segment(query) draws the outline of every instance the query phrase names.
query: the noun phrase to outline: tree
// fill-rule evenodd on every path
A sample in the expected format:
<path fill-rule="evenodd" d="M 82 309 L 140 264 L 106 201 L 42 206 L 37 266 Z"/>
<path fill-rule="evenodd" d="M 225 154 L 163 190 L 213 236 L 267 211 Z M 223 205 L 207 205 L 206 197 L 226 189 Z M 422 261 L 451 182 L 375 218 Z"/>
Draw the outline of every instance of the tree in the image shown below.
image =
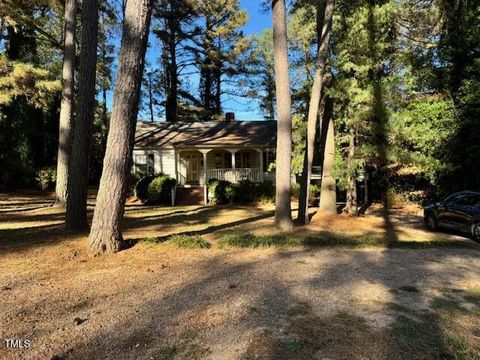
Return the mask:
<path fill-rule="evenodd" d="M 275 82 L 274 71 L 273 48 L 273 33 L 271 29 L 266 29 L 259 35 L 255 36 L 252 43 L 252 51 L 250 63 L 251 67 L 250 71 L 246 73 L 241 81 L 247 85 L 248 89 L 246 95 L 255 100 L 259 99 L 259 107 L 264 116 L 265 120 L 275 121 Z"/>
<path fill-rule="evenodd" d="M 69 173 L 67 205 L 65 220 L 65 226 L 67 230 L 81 231 L 88 229 L 87 212 L 87 200 L 89 161 L 89 151 L 90 139 L 94 120 L 97 53 L 98 33 L 98 0 L 82 0 L 82 21 L 80 67 L 79 66 L 78 106 L 77 117 L 74 124 L 73 142 L 71 152 L 71 159 Z"/>
<path fill-rule="evenodd" d="M 0 177 L 0 188 L 8 188 L 31 187 L 37 169 L 53 165 L 57 153 L 58 114 L 61 86 L 60 82 L 61 54 L 58 40 L 60 36 L 62 23 L 59 9 L 48 1 L 16 0 L 2 0 L 0 4 L 0 164 L 2 170 Z"/>
<path fill-rule="evenodd" d="M 154 8 L 153 16 L 158 22 L 153 31 L 162 44 L 161 65 L 162 63 L 162 89 L 165 96 L 164 102 L 166 121 L 173 122 L 178 120 L 179 110 L 179 99 L 182 92 L 180 77 L 182 70 L 191 65 L 192 59 L 184 55 L 183 47 L 184 43 L 192 39 L 198 31 L 198 26 L 194 26 L 193 23 L 197 16 L 195 9 L 194 2 L 187 0 L 159 0 Z"/>
<path fill-rule="evenodd" d="M 276 179 L 276 196 L 275 223 L 281 230 L 293 230 L 293 224 L 291 214 L 291 195 L 290 190 L 291 182 L 292 126 L 291 102 L 288 55 L 286 13 L 286 7 L 285 0 L 272 0 L 273 30 L 274 57 L 275 77 L 278 116 L 277 125 Z"/>
<path fill-rule="evenodd" d="M 204 120 L 209 120 L 213 117 L 218 117 L 222 111 L 222 95 L 225 91 L 222 85 L 226 74 L 230 80 L 245 70 L 242 54 L 246 53 L 250 45 L 249 39 L 238 29 L 247 23 L 248 16 L 245 10 L 240 10 L 239 0 L 203 0 L 196 3 L 197 14 L 204 19 L 204 25 L 199 36 L 195 40 L 195 46 L 191 48 L 196 63 L 200 71 L 200 83 L 199 94 Z"/>
<path fill-rule="evenodd" d="M 123 239 L 121 229 L 128 187 L 128 177 L 132 164 L 132 156 L 137 116 L 138 114 L 141 87 L 152 7 L 152 0 L 128 0 L 126 6 L 119 61 L 114 97 L 114 102 L 102 175 L 89 238 L 90 247 L 96 254 L 111 253 L 121 250 L 123 246 Z"/>
<path fill-rule="evenodd" d="M 69 177 L 69 163 L 72 129 L 73 107 L 74 84 L 76 37 L 76 21 L 77 5 L 76 0 L 66 0 L 64 14 L 64 46 L 63 57 L 62 86 L 61 105 L 59 125 L 59 139 L 57 161 L 56 184 L 56 194 L 55 205 L 62 207 L 66 207 L 67 189 L 67 185 Z"/>
<path fill-rule="evenodd" d="M 335 4 L 335 0 L 328 0 L 317 4 L 317 34 L 319 34 L 318 40 L 318 53 L 310 99 L 307 124 L 307 136 L 303 174 L 300 193 L 298 219 L 300 223 L 304 224 L 309 222 L 308 209 L 308 201 L 310 190 L 310 181 L 312 169 L 317 123 L 319 112 L 320 101 L 322 93 L 322 88 L 324 84 L 324 75 L 326 67 L 328 53 L 328 49 L 334 9 Z"/>

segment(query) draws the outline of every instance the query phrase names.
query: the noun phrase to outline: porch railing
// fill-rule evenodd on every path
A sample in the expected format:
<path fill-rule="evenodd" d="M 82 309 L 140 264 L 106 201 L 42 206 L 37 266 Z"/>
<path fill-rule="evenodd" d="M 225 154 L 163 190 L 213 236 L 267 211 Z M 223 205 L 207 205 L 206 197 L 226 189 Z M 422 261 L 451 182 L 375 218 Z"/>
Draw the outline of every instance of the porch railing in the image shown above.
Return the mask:
<path fill-rule="evenodd" d="M 211 179 L 215 179 L 227 181 L 232 182 L 237 182 L 243 180 L 249 180 L 253 182 L 261 182 L 261 169 L 257 168 L 239 168 L 234 170 L 232 169 L 207 169 L 207 180 Z"/>

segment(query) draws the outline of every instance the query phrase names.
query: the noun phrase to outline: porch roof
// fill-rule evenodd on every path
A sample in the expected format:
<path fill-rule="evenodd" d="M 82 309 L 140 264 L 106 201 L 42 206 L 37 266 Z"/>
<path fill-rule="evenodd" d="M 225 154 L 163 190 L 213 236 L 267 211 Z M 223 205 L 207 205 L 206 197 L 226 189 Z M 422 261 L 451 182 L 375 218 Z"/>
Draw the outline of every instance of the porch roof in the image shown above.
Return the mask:
<path fill-rule="evenodd" d="M 185 148 L 192 147 L 224 147 L 228 146 L 239 147 L 250 146 L 273 147 L 276 145 L 276 121 L 210 121 L 208 122 L 179 122 L 175 123 L 157 122 L 138 122 L 136 132 L 135 143 L 135 147 Z"/>

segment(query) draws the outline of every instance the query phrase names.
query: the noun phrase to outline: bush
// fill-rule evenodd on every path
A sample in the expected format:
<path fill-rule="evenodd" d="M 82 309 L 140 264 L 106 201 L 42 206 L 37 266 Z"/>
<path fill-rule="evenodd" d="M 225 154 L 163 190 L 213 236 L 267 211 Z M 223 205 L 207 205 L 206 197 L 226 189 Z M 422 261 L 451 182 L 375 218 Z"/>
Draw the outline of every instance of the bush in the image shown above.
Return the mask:
<path fill-rule="evenodd" d="M 318 185 L 312 184 L 310 185 L 309 194 L 309 203 L 314 203 L 318 200 L 320 192 L 320 189 Z M 291 196 L 298 199 L 300 196 L 300 190 L 301 186 L 299 183 L 295 183 L 291 185 Z"/>
<path fill-rule="evenodd" d="M 53 167 L 47 167 L 49 168 L 44 168 L 37 171 L 36 174 L 36 179 L 42 190 L 47 191 L 45 190 L 53 189 L 56 182 L 56 169 Z"/>
<path fill-rule="evenodd" d="M 152 180 L 148 185 L 147 190 L 147 198 L 148 202 L 154 204 L 154 203 L 171 204 L 171 196 L 172 190 L 176 184 L 176 180 L 171 177 L 167 175 L 159 175 Z"/>
<path fill-rule="evenodd" d="M 267 181 L 260 183 L 255 183 L 249 180 L 242 180 L 235 184 L 226 181 L 222 181 L 215 179 L 213 179 L 208 182 L 208 200 L 216 204 L 237 203 L 245 203 L 259 201 L 273 201 L 275 196 L 275 186 L 273 182 Z"/>
<path fill-rule="evenodd" d="M 128 177 L 128 192 L 130 195 L 135 193 L 135 187 L 142 177 L 142 176 L 137 173 L 130 173 Z"/>
<path fill-rule="evenodd" d="M 256 201 L 267 202 L 274 202 L 275 200 L 275 184 L 271 181 L 268 180 L 257 184 L 256 183 L 257 189 L 256 188 L 257 197 Z"/>
<path fill-rule="evenodd" d="M 140 179 L 136 184 L 134 188 L 134 194 L 136 198 L 142 202 L 146 202 L 148 199 L 148 187 L 155 177 L 156 176 L 145 176 Z"/>
<path fill-rule="evenodd" d="M 223 181 L 215 179 L 211 179 L 208 183 L 208 198 L 212 203 L 219 204 L 225 204 L 231 201 L 227 189 L 231 188 L 231 183 L 227 181 Z"/>
<path fill-rule="evenodd" d="M 257 187 L 252 181 L 248 180 L 242 180 L 235 184 L 232 184 L 232 188 L 228 194 L 231 202 L 239 202 L 244 203 L 253 202 L 257 200 L 259 196 Z"/>

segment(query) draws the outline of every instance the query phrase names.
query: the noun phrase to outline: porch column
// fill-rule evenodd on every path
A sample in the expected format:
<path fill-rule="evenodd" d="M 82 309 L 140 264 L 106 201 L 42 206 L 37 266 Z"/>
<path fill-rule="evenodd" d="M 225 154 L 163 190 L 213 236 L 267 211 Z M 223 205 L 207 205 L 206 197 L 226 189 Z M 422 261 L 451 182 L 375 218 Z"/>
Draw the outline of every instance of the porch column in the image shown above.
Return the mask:
<path fill-rule="evenodd" d="M 179 156 L 179 151 L 178 153 L 176 149 L 174 149 L 174 164 L 175 168 L 176 184 L 179 185 L 180 185 L 179 182 L 178 170 Z"/>
<path fill-rule="evenodd" d="M 256 149 L 257 153 L 258 151 L 259 157 L 260 170 L 259 175 L 259 181 L 262 182 L 264 181 L 264 175 L 263 166 L 264 168 L 263 159 L 263 149 Z"/>
<path fill-rule="evenodd" d="M 233 175 L 233 182 L 237 183 L 236 168 L 236 159 L 235 155 L 238 150 L 239 149 L 227 149 L 231 154 L 232 171 Z"/>
<path fill-rule="evenodd" d="M 198 150 L 202 153 L 203 157 L 203 169 L 204 189 L 204 205 L 206 205 L 208 204 L 208 200 L 207 177 L 207 155 L 210 150 Z"/>

